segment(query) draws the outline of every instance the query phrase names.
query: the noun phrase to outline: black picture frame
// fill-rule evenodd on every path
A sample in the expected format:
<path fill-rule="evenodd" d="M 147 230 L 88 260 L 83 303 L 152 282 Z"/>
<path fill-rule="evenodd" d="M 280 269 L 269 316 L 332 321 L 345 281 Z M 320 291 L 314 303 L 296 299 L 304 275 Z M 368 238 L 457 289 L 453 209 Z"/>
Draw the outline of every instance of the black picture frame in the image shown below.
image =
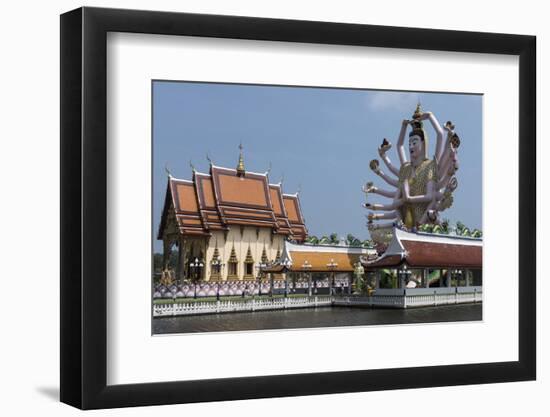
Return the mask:
<path fill-rule="evenodd" d="M 61 401 L 79 408 L 88 409 L 339 393 L 534 380 L 536 376 L 536 56 L 536 38 L 532 36 L 288 20 L 163 12 L 92 8 L 85 7 L 61 15 L 61 304 L 60 312 L 61 326 Z M 519 56 L 519 243 L 519 361 L 507 362 L 264 376 L 107 386 L 107 304 L 106 266 L 107 210 L 107 180 L 106 41 L 108 32 L 120 32 L 328 44 L 500 54 Z"/>

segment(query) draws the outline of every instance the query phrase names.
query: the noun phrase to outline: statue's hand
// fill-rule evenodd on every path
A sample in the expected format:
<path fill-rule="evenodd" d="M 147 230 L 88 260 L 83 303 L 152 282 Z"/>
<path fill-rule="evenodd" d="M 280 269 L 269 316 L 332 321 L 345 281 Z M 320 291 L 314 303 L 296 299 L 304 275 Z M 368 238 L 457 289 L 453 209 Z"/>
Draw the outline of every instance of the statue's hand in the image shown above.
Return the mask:
<path fill-rule="evenodd" d="M 432 112 L 424 112 L 420 115 L 419 120 L 421 120 L 421 121 L 429 119 L 432 114 Z"/>
<path fill-rule="evenodd" d="M 375 159 L 370 161 L 369 166 L 371 169 L 373 171 L 378 174 L 380 172 L 379 165 L 379 161 Z"/>
<path fill-rule="evenodd" d="M 366 193 L 371 193 L 376 191 L 377 189 L 373 182 L 368 182 L 364 185 L 363 190 Z"/>
<path fill-rule="evenodd" d="M 383 157 L 387 151 L 391 149 L 392 145 L 385 137 L 382 142 L 382 143 L 378 149 L 378 152 L 381 157 Z"/>
<path fill-rule="evenodd" d="M 444 129 L 451 133 L 454 131 L 455 127 L 455 126 L 451 121 L 447 121 L 445 124 Z"/>

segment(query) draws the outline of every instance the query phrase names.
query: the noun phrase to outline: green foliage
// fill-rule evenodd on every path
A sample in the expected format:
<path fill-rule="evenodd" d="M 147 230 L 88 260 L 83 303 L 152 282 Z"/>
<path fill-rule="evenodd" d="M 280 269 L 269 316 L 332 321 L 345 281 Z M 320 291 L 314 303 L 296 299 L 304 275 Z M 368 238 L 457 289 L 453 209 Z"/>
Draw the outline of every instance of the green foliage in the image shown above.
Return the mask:
<path fill-rule="evenodd" d="M 434 226 L 434 225 L 430 223 L 426 223 L 421 225 L 420 225 L 418 229 L 419 231 L 427 233 L 432 233 Z"/>
<path fill-rule="evenodd" d="M 311 235 L 306 239 L 306 243 L 318 245 L 337 245 L 340 243 L 339 238 L 337 233 L 332 233 L 328 236 L 318 237 L 314 235 Z M 345 244 L 352 247 L 374 248 L 374 241 L 367 239 L 363 241 L 350 233 L 346 235 Z"/>
<path fill-rule="evenodd" d="M 319 238 L 317 236 L 313 235 L 307 237 L 306 242 L 307 243 L 317 245 L 315 244 L 319 244 Z"/>
<path fill-rule="evenodd" d="M 381 271 L 380 286 L 382 288 L 397 288 L 397 274 L 392 272 L 392 270 L 388 269 L 382 269 Z"/>
<path fill-rule="evenodd" d="M 435 225 L 433 228 L 432 233 L 436 233 L 441 234 L 443 229 L 442 228 L 440 225 Z"/>
<path fill-rule="evenodd" d="M 482 231 L 478 229 L 473 229 L 470 235 L 470 236 L 476 238 L 481 238 L 482 236 Z"/>
<path fill-rule="evenodd" d="M 318 242 L 320 244 L 326 245 L 330 244 L 330 240 L 327 236 L 323 236 L 322 238 L 321 236 L 321 240 L 320 238 Z"/>
<path fill-rule="evenodd" d="M 445 219 L 439 224 L 434 225 L 429 223 L 419 226 L 418 231 L 426 233 L 449 234 L 452 229 L 448 220 Z M 482 231 L 478 229 L 471 230 L 467 227 L 461 221 L 457 221 L 454 230 L 456 235 L 460 236 L 478 238 L 482 238 Z"/>
<path fill-rule="evenodd" d="M 362 245 L 362 241 L 351 234 L 348 234 L 346 239 L 346 243 L 348 246 L 357 247 L 361 247 Z"/>
<path fill-rule="evenodd" d="M 162 271 L 163 263 L 163 254 L 159 253 L 154 253 L 153 256 L 153 263 L 154 271 L 158 273 Z M 169 268 L 175 270 L 177 265 L 178 252 L 177 248 L 174 250 L 172 250 L 171 255 L 169 261 Z"/>

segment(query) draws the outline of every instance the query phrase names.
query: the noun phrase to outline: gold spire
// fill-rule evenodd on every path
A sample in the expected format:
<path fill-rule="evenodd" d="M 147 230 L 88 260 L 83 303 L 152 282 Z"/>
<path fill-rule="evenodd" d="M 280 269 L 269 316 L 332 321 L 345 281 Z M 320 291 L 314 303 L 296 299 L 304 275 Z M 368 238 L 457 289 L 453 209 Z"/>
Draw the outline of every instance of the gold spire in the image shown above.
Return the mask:
<path fill-rule="evenodd" d="M 247 263 L 254 263 L 254 262 L 251 251 L 250 245 L 249 244 L 245 260 L 244 262 Z"/>
<path fill-rule="evenodd" d="M 242 143 L 240 143 L 239 148 L 240 152 L 238 164 L 236 169 L 239 176 L 241 176 L 245 174 L 245 170 L 243 154 L 242 150 L 243 148 Z"/>
<path fill-rule="evenodd" d="M 217 241 L 217 239 L 216 238 L 216 243 L 212 259 L 214 260 L 218 260 L 220 257 Z M 234 251 L 234 248 L 233 249 Z"/>
<path fill-rule="evenodd" d="M 236 254 L 235 248 L 233 243 L 233 246 L 230 253 L 230 257 L 228 261 L 228 262 L 233 263 L 237 263 L 238 261 Z"/>
<path fill-rule="evenodd" d="M 422 111 L 420 102 L 418 102 L 417 106 L 413 115 L 413 119 L 418 119 L 422 116 L 423 112 Z"/>

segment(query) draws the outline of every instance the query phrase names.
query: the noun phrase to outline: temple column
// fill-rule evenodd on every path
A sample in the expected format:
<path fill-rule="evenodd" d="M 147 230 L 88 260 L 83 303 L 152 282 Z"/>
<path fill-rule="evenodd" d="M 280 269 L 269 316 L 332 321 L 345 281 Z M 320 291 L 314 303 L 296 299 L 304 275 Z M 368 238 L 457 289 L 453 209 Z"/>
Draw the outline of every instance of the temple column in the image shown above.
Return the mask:
<path fill-rule="evenodd" d="M 375 289 L 379 289 L 380 287 L 380 285 L 381 273 L 379 269 L 377 269 L 375 275 Z"/>
<path fill-rule="evenodd" d="M 404 288 L 404 279 L 405 275 L 402 270 L 397 270 L 398 278 L 398 288 L 400 289 Z"/>
<path fill-rule="evenodd" d="M 169 239 L 165 236 L 163 239 L 163 262 L 162 269 L 163 271 L 167 269 L 168 268 L 171 254 L 171 247 L 172 245 Z"/>
<path fill-rule="evenodd" d="M 185 257 L 186 241 L 184 237 L 180 237 L 178 247 L 178 259 L 176 275 L 176 279 L 181 282 L 185 277 Z"/>
<path fill-rule="evenodd" d="M 429 271 L 426 267 L 424 270 L 423 268 L 423 274 L 425 282 L 425 288 L 429 288 Z"/>

